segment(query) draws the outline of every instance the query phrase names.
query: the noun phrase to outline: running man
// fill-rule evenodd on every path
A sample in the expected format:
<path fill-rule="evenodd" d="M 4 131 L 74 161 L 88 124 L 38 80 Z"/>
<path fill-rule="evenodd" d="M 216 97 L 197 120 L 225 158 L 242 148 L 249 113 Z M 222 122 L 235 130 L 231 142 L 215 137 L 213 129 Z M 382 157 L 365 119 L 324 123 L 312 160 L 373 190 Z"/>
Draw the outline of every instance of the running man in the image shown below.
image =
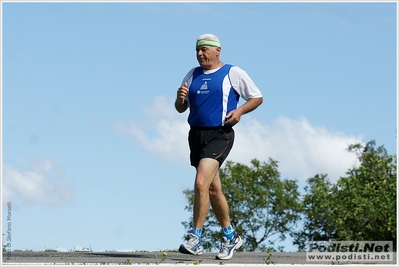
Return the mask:
<path fill-rule="evenodd" d="M 175 103 L 175 107 L 178 112 L 182 113 L 189 109 L 188 121 L 190 128 L 188 139 L 190 151 L 190 161 L 192 166 L 196 168 L 196 174 L 194 187 L 195 197 L 193 211 L 193 228 L 188 242 L 180 246 L 179 251 L 183 253 L 197 255 L 202 254 L 201 236 L 204 223 L 211 204 L 223 232 L 223 237 L 221 241 L 221 247 L 216 259 L 230 259 L 236 249 L 240 248 L 243 242 L 241 237 L 237 234 L 230 221 L 228 203 L 222 191 L 221 181 L 219 175 L 219 169 L 227 157 L 234 143 L 234 134 L 233 126 L 239 122 L 242 115 L 252 111 L 262 104 L 263 98 L 260 91 L 245 71 L 238 67 L 222 63 L 220 59 L 221 47 L 219 38 L 212 34 L 203 34 L 196 39 L 196 54 L 199 66 L 190 70 L 184 78 L 181 86 L 177 91 L 177 97 Z M 238 107 L 238 103 L 241 97 L 247 102 Z"/>

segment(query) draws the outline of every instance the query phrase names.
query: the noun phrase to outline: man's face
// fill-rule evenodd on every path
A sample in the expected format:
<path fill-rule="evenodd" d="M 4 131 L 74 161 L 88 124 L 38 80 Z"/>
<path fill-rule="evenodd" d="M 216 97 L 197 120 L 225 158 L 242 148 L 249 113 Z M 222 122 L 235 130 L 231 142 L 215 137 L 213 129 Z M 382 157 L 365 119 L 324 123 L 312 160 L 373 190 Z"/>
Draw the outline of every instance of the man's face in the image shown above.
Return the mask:
<path fill-rule="evenodd" d="M 204 46 L 200 46 L 196 48 L 196 51 L 197 59 L 200 65 L 203 69 L 211 69 L 216 67 L 218 67 L 214 65 L 219 63 L 219 61 L 220 47 L 214 48 L 216 47 Z"/>

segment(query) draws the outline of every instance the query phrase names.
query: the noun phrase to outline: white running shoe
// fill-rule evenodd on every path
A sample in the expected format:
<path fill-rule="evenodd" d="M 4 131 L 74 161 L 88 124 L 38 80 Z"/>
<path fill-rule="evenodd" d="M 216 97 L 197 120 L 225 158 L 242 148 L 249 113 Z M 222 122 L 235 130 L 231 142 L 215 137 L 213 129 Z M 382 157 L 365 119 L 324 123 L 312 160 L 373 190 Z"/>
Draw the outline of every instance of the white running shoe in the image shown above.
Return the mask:
<path fill-rule="evenodd" d="M 197 236 L 191 233 L 190 236 L 191 236 L 187 243 L 183 244 L 179 247 L 179 251 L 180 253 L 196 255 L 201 255 L 202 253 L 202 246 Z"/>
<path fill-rule="evenodd" d="M 220 251 L 216 257 L 216 259 L 227 260 L 227 259 L 231 259 L 235 250 L 239 249 L 242 245 L 243 242 L 241 237 L 235 233 L 233 238 L 230 240 L 229 240 L 225 237 L 223 237 L 221 243 L 221 247 Z"/>

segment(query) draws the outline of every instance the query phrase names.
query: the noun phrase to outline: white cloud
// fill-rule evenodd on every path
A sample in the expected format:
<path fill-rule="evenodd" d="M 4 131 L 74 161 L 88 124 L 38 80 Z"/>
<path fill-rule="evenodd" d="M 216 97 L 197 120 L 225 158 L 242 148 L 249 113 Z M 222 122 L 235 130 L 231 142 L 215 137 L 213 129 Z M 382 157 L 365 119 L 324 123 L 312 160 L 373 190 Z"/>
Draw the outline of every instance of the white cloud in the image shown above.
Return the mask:
<path fill-rule="evenodd" d="M 154 101 L 150 107 L 144 107 L 145 118 L 145 122 L 133 121 L 127 124 L 121 122 L 114 124 L 112 128 L 117 132 L 126 136 L 131 139 L 136 140 L 149 152 L 160 156 L 174 162 L 183 162 L 188 164 L 188 160 L 189 154 L 187 138 L 189 129 L 187 122 L 187 113 L 179 114 L 173 107 L 174 100 L 171 99 L 167 100 L 164 96 L 159 96 Z"/>
<path fill-rule="evenodd" d="M 248 164 L 255 158 L 261 161 L 266 161 L 271 157 L 279 162 L 279 170 L 283 177 L 296 178 L 303 181 L 317 174 L 328 174 L 329 178 L 334 181 L 343 176 L 348 169 L 358 164 L 356 156 L 346 151 L 348 145 L 361 142 L 361 137 L 349 136 L 341 132 L 328 131 L 326 127 L 321 127 L 312 126 L 304 117 L 297 120 L 284 117 L 277 118 L 271 125 L 263 124 L 251 117 L 251 113 L 243 116 L 240 123 L 235 126 L 236 136 L 235 144 L 227 160 Z M 188 113 L 179 114 L 174 109 L 173 104 L 174 100 L 160 96 L 156 98 L 150 107 L 144 108 L 146 124 L 135 121 L 128 123 L 119 123 L 114 125 L 114 130 L 136 140 L 148 151 L 171 161 L 189 164 L 189 155 L 187 139 L 187 135 L 189 128 L 186 121 Z"/>
<path fill-rule="evenodd" d="M 317 174 L 328 174 L 330 180 L 336 181 L 340 176 L 344 176 L 346 171 L 359 163 L 355 155 L 346 151 L 348 145 L 360 142 L 362 142 L 361 137 L 349 136 L 341 132 L 335 132 L 329 131 L 324 127 L 318 127 L 312 126 L 304 117 L 298 120 L 294 120 L 284 117 L 280 117 L 275 120 L 272 125 L 262 125 L 257 121 L 248 117 L 243 117 L 240 123 L 235 127 L 236 135 L 236 142 L 229 158 L 234 161 L 249 164 L 251 159 L 256 158 L 262 161 L 267 161 L 269 157 L 279 161 L 279 170 L 282 176 L 287 176 L 304 180 Z"/>
<path fill-rule="evenodd" d="M 34 204 L 43 203 L 55 205 L 63 201 L 71 201 L 73 187 L 71 181 L 64 176 L 63 169 L 55 164 L 49 159 L 42 161 L 33 161 L 30 170 L 20 170 L 3 163 L 2 193 L 3 203 L 10 201 L 16 204 Z"/>

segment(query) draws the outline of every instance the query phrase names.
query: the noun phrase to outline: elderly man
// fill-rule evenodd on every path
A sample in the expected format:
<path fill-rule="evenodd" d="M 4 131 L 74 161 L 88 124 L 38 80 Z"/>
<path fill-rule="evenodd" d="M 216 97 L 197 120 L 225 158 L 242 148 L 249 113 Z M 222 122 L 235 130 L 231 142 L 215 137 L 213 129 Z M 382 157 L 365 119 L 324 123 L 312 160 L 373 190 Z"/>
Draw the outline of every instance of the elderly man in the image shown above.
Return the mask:
<path fill-rule="evenodd" d="M 180 246 L 179 251 L 183 253 L 198 255 L 202 254 L 201 236 L 203 226 L 211 204 L 213 210 L 222 228 L 223 234 L 220 251 L 215 259 L 230 259 L 236 249 L 240 248 L 243 242 L 241 237 L 236 232 L 230 222 L 228 203 L 222 191 L 221 181 L 219 175 L 219 169 L 232 148 L 234 140 L 234 133 L 233 126 L 239 122 L 242 115 L 255 110 L 263 101 L 262 94 L 246 72 L 238 67 L 222 63 L 220 59 L 221 47 L 219 38 L 212 34 L 203 34 L 196 39 L 196 54 L 199 66 L 190 70 L 184 78 L 181 86 L 177 91 L 177 97 L 175 103 L 175 107 L 178 112 L 182 113 L 189 109 L 188 121 L 190 128 L 188 140 L 189 144 L 191 165 L 196 168 L 196 174 L 194 188 L 195 193 L 193 221 L 193 228 L 188 242 Z M 247 102 L 238 107 L 238 103 L 241 97 Z"/>

